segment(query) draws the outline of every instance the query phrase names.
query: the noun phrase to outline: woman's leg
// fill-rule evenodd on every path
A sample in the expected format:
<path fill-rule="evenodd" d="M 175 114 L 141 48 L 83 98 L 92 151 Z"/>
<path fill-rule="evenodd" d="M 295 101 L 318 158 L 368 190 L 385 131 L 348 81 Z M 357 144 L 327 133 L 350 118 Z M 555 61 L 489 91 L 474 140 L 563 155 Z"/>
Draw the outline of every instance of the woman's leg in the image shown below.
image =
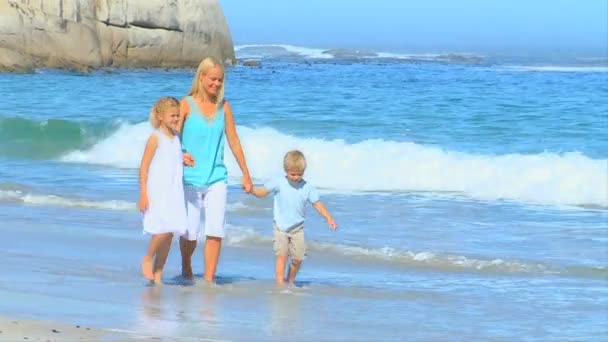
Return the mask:
<path fill-rule="evenodd" d="M 222 239 L 218 237 L 207 236 L 204 251 L 204 258 L 205 270 L 204 279 L 209 282 L 213 282 L 217 268 L 218 263 L 221 249 Z"/>
<path fill-rule="evenodd" d="M 225 214 L 227 198 L 227 183 L 216 183 L 211 185 L 204 196 L 205 218 L 205 230 L 206 240 L 204 254 L 205 272 L 204 277 L 206 281 L 213 282 L 219 260 L 222 242 L 222 240 L 225 235 L 224 224 L 225 226 Z"/>
<path fill-rule="evenodd" d="M 173 236 L 173 233 L 166 233 L 164 234 L 160 234 L 159 243 L 156 253 L 154 264 L 154 272 L 153 274 L 155 284 L 162 284 L 162 275 L 164 266 L 169 253 Z"/>
<path fill-rule="evenodd" d="M 192 268 L 192 257 L 196 247 L 200 228 L 201 214 L 203 204 L 201 191 L 191 186 L 184 186 L 184 192 L 187 212 L 186 233 L 180 237 L 180 251 L 182 259 L 182 276 L 187 279 L 191 280 L 194 278 Z"/>
<path fill-rule="evenodd" d="M 197 245 L 197 240 L 191 241 L 187 239 L 182 236 L 180 239 L 180 251 L 182 259 L 182 276 L 187 279 L 192 280 L 194 276 L 193 277 L 192 265 L 191 263 L 194 252 Z"/>

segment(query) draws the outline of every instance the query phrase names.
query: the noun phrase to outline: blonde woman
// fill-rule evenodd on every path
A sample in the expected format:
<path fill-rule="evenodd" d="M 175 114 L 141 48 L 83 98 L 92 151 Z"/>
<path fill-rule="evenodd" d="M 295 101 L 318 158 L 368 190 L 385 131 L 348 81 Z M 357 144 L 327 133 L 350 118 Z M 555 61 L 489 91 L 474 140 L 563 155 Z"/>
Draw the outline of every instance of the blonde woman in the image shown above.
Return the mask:
<path fill-rule="evenodd" d="M 199 237 L 202 211 L 204 210 L 205 243 L 204 252 L 205 269 L 203 279 L 213 283 L 219 259 L 222 241 L 225 236 L 225 215 L 227 196 L 227 171 L 224 161 L 224 141 L 226 140 L 243 174 L 242 185 L 245 192 L 249 193 L 253 187 L 230 106 L 224 98 L 224 69 L 221 63 L 213 58 L 209 57 L 202 60 L 199 65 L 189 94 L 180 101 L 182 148 L 186 153 L 185 162 L 192 166 L 184 168 L 184 188 L 187 211 L 187 231 L 180 239 L 180 247 L 182 258 L 182 275 L 187 279 L 193 280 L 191 261 Z"/>

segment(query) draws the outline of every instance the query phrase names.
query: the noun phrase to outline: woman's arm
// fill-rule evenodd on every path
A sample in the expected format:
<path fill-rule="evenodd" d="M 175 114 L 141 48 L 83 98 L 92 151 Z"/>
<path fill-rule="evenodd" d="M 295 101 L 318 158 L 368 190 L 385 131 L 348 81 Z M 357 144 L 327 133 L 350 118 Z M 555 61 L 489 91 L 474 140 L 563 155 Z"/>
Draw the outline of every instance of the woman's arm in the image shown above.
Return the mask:
<path fill-rule="evenodd" d="M 180 119 L 178 125 L 178 131 L 181 141 L 182 139 L 182 135 L 184 123 L 188 116 L 190 110 L 188 102 L 185 97 L 180 100 Z M 195 162 L 191 154 L 184 150 L 183 157 L 183 164 L 190 167 L 194 166 Z"/>
<path fill-rule="evenodd" d="M 147 191 L 147 184 L 149 168 L 152 159 L 155 153 L 156 149 L 158 145 L 158 139 L 156 135 L 152 134 L 149 138 L 146 144 L 140 165 L 139 176 L 140 194 L 140 198 L 138 202 L 138 207 L 141 212 L 145 212 L 149 206 Z"/>
<path fill-rule="evenodd" d="M 183 130 L 183 126 L 189 114 L 190 109 L 189 106 L 188 102 L 185 97 L 180 100 L 180 119 L 178 125 L 178 131 L 180 135 L 180 139 L 181 138 L 181 134 Z"/>
<path fill-rule="evenodd" d="M 236 125 L 234 121 L 233 114 L 227 101 L 224 105 L 225 119 L 225 131 L 228 142 L 232 152 L 243 174 L 243 179 L 242 184 L 244 191 L 248 193 L 251 192 L 252 187 L 252 183 L 251 179 L 242 148 L 236 129 Z"/>

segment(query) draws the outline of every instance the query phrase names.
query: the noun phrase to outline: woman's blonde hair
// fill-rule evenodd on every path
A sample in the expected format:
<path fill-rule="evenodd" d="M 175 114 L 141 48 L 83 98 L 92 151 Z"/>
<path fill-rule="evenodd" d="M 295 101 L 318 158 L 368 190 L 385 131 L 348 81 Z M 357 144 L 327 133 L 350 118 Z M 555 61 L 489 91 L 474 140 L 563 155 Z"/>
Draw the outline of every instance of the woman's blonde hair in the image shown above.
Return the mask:
<path fill-rule="evenodd" d="M 149 121 L 154 128 L 158 128 L 160 125 L 159 115 L 164 112 L 170 108 L 176 108 L 179 110 L 180 105 L 178 100 L 174 97 L 166 96 L 167 97 L 162 97 L 157 101 L 153 107 L 150 112 Z"/>
<path fill-rule="evenodd" d="M 200 83 L 201 77 L 207 73 L 211 69 L 218 66 L 225 76 L 225 71 L 223 65 L 216 58 L 212 57 L 205 57 L 200 63 L 197 69 L 196 74 L 192 82 L 192 86 L 188 95 L 195 96 L 199 95 L 200 89 Z M 217 106 L 223 105 L 224 98 L 225 80 L 224 79 L 220 88 L 217 93 L 216 102 Z"/>
<path fill-rule="evenodd" d="M 306 168 L 306 160 L 304 155 L 301 151 L 297 150 L 293 150 L 286 153 L 284 157 L 284 171 L 290 171 L 304 172 Z"/>

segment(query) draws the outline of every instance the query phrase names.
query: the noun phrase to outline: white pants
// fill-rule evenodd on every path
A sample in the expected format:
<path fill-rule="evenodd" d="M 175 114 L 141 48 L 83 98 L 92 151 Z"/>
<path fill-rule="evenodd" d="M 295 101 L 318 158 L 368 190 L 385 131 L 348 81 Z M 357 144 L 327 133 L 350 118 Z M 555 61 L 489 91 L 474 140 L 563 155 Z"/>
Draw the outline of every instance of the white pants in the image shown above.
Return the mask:
<path fill-rule="evenodd" d="M 201 188 L 188 185 L 184 186 L 187 214 L 187 222 L 186 233 L 182 236 L 188 240 L 193 241 L 197 240 L 200 236 L 201 216 L 202 209 L 204 208 L 204 234 L 207 236 L 225 238 L 225 215 L 227 199 L 227 184 L 223 182 L 218 182 L 206 188 Z"/>

